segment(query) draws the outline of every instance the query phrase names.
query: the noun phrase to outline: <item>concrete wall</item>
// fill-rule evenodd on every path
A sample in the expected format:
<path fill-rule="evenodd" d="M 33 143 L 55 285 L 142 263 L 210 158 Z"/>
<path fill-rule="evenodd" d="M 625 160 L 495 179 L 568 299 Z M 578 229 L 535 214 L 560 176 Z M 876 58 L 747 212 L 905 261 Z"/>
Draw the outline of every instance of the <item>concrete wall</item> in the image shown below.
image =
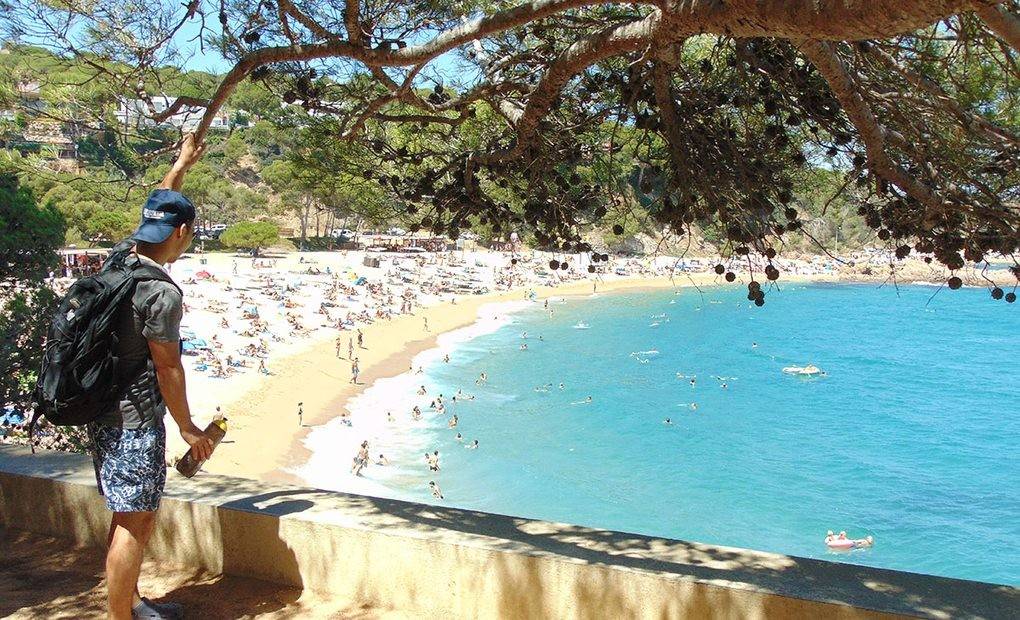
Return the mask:
<path fill-rule="evenodd" d="M 150 552 L 180 565 L 303 587 L 374 605 L 419 612 L 423 617 L 510 618 L 882 618 L 900 615 L 936 617 L 1018 617 L 1020 597 L 1014 588 L 642 536 L 463 510 L 294 487 L 273 486 L 249 480 L 202 474 L 188 481 L 171 473 Z M 61 537 L 100 548 L 104 543 L 110 516 L 96 490 L 90 461 L 78 455 L 43 453 L 33 456 L 23 449 L 0 445 L 0 525 Z"/>

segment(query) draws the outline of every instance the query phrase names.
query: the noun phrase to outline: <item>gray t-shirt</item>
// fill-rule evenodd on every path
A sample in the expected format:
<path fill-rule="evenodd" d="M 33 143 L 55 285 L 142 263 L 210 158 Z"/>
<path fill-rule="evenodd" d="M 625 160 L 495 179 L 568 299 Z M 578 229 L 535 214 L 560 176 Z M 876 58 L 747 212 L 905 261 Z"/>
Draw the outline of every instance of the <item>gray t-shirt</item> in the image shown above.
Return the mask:
<path fill-rule="evenodd" d="M 157 280 L 138 282 L 130 303 L 123 306 L 118 314 L 117 331 L 119 338 L 116 354 L 120 357 L 120 364 L 127 387 L 125 393 L 118 406 L 95 421 L 100 425 L 121 427 L 127 429 L 151 428 L 161 423 L 166 412 L 166 408 L 151 364 L 148 341 L 152 340 L 176 343 L 180 341 L 180 324 L 183 314 L 183 302 L 181 293 L 173 284 Z M 158 263 L 140 254 L 137 259 L 146 264 L 159 267 Z M 128 256 L 129 265 L 135 260 L 136 254 Z"/>

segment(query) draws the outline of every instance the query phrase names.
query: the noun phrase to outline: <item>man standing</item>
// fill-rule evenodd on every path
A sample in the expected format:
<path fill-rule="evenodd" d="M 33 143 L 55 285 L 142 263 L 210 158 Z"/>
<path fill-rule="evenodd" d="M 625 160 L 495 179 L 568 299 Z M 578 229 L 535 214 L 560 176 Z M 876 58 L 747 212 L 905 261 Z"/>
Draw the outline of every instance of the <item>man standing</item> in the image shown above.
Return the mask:
<path fill-rule="evenodd" d="M 87 427 L 91 441 L 98 487 L 113 515 L 109 532 L 106 571 L 109 617 L 118 620 L 132 618 L 182 618 L 184 609 L 178 604 L 157 604 L 140 597 L 137 586 L 144 549 L 152 533 L 166 477 L 164 416 L 168 408 L 183 437 L 191 447 L 192 458 L 207 460 L 215 449 L 212 439 L 193 423 L 186 395 L 184 369 L 181 362 L 180 323 L 183 312 L 182 294 L 174 284 L 159 280 L 139 281 L 130 301 L 117 314 L 118 352 L 122 368 L 138 368 L 138 372 L 124 378 L 125 392 L 116 406 Z M 201 157 L 204 147 L 196 144 L 192 134 L 186 135 L 177 161 L 143 207 L 141 223 L 132 238 L 137 244 L 126 260 L 128 265 L 162 266 L 176 261 L 194 240 L 195 208 L 179 191 L 187 170 Z"/>

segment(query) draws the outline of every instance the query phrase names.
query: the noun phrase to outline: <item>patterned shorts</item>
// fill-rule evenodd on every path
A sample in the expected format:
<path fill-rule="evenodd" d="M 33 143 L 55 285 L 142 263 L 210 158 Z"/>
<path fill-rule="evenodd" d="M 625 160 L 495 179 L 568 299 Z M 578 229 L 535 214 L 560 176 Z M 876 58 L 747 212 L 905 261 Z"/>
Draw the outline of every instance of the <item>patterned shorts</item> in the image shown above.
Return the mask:
<path fill-rule="evenodd" d="M 153 428 L 130 429 L 92 424 L 88 425 L 88 431 L 93 447 L 92 453 L 99 493 L 105 497 L 108 508 L 114 512 L 133 512 L 156 511 L 159 506 L 166 478 L 165 452 L 166 438 L 164 425 L 160 423 Z"/>

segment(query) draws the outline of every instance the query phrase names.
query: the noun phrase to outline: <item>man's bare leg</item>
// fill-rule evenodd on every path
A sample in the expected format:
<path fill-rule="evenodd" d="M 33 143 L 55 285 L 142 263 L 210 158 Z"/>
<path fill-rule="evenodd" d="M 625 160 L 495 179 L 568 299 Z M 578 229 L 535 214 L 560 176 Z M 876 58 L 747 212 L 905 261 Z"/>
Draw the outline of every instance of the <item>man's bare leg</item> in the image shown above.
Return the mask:
<path fill-rule="evenodd" d="M 108 613 L 111 620 L 130 620 L 132 608 L 140 601 L 137 591 L 137 586 L 144 549 L 153 530 L 155 522 L 155 512 L 133 512 L 129 513 L 114 513 L 109 538 L 109 546 L 106 564 L 106 570 L 108 597 Z"/>

